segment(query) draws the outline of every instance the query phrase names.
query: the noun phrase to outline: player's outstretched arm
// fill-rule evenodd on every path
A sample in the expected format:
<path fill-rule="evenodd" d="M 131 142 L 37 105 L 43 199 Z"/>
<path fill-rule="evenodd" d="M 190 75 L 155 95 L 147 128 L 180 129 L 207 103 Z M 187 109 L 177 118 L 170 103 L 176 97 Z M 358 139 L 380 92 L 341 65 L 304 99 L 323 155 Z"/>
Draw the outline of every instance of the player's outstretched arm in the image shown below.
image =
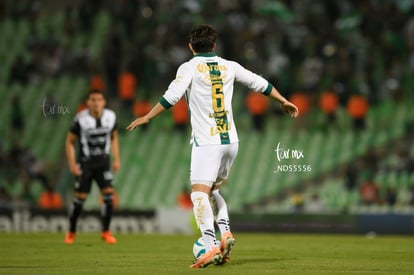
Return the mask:
<path fill-rule="evenodd" d="M 126 129 L 130 131 L 134 130 L 136 128 L 141 125 L 149 123 L 149 121 L 153 118 L 157 116 L 166 110 L 160 103 L 157 103 L 146 115 L 137 118 L 128 125 Z"/>
<path fill-rule="evenodd" d="M 285 112 L 290 114 L 291 117 L 296 117 L 299 115 L 299 111 L 297 107 L 298 106 L 296 106 L 281 95 L 278 90 L 274 87 L 273 87 L 271 92 L 269 96 L 273 99 L 279 102 L 281 107 Z"/>

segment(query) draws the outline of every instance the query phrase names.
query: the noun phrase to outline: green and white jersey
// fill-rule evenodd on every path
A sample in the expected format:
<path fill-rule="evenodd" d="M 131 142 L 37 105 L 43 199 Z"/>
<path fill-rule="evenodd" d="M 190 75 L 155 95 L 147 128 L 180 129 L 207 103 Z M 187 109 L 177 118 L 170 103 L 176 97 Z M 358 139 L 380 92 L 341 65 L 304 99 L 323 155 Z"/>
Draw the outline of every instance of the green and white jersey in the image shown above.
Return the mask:
<path fill-rule="evenodd" d="M 178 68 L 175 80 L 171 82 L 167 90 L 160 101 L 163 106 L 168 109 L 179 101 L 184 93 L 189 107 L 192 130 L 192 141 L 198 146 L 205 145 L 238 143 L 238 138 L 236 128 L 233 117 L 232 104 L 232 99 L 235 81 L 239 82 L 254 91 L 262 92 L 266 95 L 270 94 L 272 89 L 272 85 L 262 77 L 246 69 L 236 62 L 223 59 L 212 52 L 210 53 L 204 53 L 195 55 L 192 59 L 184 63 Z"/>

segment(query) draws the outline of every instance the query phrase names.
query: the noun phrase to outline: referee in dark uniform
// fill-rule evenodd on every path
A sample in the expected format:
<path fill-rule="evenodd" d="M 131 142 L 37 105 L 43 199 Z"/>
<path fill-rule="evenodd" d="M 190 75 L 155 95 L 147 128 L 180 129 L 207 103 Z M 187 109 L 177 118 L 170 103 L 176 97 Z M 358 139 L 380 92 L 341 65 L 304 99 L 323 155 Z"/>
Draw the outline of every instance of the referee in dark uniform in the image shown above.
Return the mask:
<path fill-rule="evenodd" d="M 115 244 L 116 240 L 109 230 L 113 207 L 113 194 L 114 190 L 112 182 L 112 171 L 117 171 L 120 167 L 120 161 L 116 114 L 111 110 L 105 108 L 106 101 L 103 92 L 99 90 L 91 90 L 88 94 L 86 103 L 88 108 L 78 113 L 67 135 L 65 147 L 68 162 L 71 173 L 76 177 L 75 188 L 75 196 L 69 214 L 69 231 L 65 237 L 65 243 L 72 244 L 75 239 L 77 220 L 82 210 L 83 204 L 87 197 L 91 189 L 92 181 L 95 180 L 99 187 L 103 198 L 103 202 L 101 214 L 102 222 L 102 230 L 101 237 L 106 243 Z M 79 151 L 76 161 L 75 143 L 79 143 Z M 113 156 L 112 168 L 110 164 L 110 155 L 111 151 Z"/>

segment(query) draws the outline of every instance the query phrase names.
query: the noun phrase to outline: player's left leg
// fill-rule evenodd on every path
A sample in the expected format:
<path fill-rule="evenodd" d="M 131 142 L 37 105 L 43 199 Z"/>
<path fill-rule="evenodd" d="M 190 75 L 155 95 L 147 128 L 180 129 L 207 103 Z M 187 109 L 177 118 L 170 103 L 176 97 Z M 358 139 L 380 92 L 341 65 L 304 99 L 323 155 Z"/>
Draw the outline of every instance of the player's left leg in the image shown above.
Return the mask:
<path fill-rule="evenodd" d="M 104 171 L 97 173 L 95 178 L 99 186 L 103 200 L 103 203 L 101 207 L 101 215 L 102 229 L 101 236 L 104 241 L 109 244 L 114 244 L 117 242 L 115 237 L 111 233 L 109 229 L 113 213 L 113 197 L 114 189 L 112 185 L 112 173 L 109 169 L 109 164 Z"/>
<path fill-rule="evenodd" d="M 211 194 L 212 199 L 215 203 L 217 210 L 216 218 L 216 222 L 219 228 L 221 235 L 221 246 L 220 246 L 223 256 L 222 261 L 219 262 L 219 264 L 223 264 L 229 261 L 231 253 L 232 248 L 235 243 L 235 239 L 230 229 L 230 221 L 228 211 L 227 204 L 223 196 L 219 193 L 219 188 L 227 183 L 227 179 L 233 163 L 237 155 L 238 149 L 238 143 L 234 144 L 230 144 L 225 146 L 227 147 L 221 160 L 218 176 L 217 180 L 214 182 Z"/>
<path fill-rule="evenodd" d="M 109 187 L 102 189 L 101 192 L 103 199 L 103 204 L 101 208 L 102 231 L 101 235 L 102 239 L 106 242 L 110 244 L 114 244 L 116 243 L 116 239 L 111 233 L 109 229 L 113 211 L 113 192 L 114 192 L 112 187 Z"/>
<path fill-rule="evenodd" d="M 221 261 L 216 264 L 222 264 L 227 263 L 230 259 L 232 249 L 235 243 L 235 239 L 230 229 L 230 221 L 226 202 L 222 195 L 219 192 L 219 186 L 214 186 L 211 195 L 212 199 L 210 200 L 214 202 L 217 208 L 216 222 L 220 230 L 221 236 L 220 248 L 223 256 Z"/>
<path fill-rule="evenodd" d="M 214 186 L 211 192 L 210 199 L 210 200 L 216 209 L 216 222 L 222 236 L 227 232 L 230 232 L 230 220 L 229 218 L 227 204 L 224 198 L 220 193 L 219 190 L 219 186 Z"/>

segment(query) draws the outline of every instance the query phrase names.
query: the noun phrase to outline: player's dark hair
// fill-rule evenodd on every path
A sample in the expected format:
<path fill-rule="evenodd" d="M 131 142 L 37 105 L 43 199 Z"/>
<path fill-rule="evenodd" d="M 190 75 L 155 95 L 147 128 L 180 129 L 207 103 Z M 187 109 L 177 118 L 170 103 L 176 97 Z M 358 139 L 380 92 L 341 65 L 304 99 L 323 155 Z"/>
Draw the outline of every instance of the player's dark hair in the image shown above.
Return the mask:
<path fill-rule="evenodd" d="M 98 89 L 93 89 L 89 90 L 86 98 L 89 99 L 91 95 L 96 94 L 101 94 L 104 98 L 105 96 L 105 95 L 103 91 Z"/>
<path fill-rule="evenodd" d="M 198 53 L 203 53 L 210 52 L 213 50 L 216 40 L 216 32 L 214 28 L 212 26 L 208 25 L 197 25 L 199 26 L 194 26 L 190 33 L 190 44 L 191 44 L 194 51 Z"/>

